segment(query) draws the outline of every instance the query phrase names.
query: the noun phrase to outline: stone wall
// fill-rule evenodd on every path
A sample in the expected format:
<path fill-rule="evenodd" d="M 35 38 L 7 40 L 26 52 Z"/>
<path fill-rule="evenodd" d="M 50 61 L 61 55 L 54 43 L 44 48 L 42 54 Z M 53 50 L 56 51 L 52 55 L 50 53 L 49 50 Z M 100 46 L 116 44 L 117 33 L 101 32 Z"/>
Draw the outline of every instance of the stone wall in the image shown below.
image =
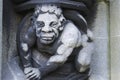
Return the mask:
<path fill-rule="evenodd" d="M 111 80 L 119 80 L 120 78 L 120 0 L 110 0 L 110 50 L 111 58 L 110 56 L 111 60 L 111 64 L 110 62 L 111 69 L 111 73 L 110 71 L 111 75 Z"/>
<path fill-rule="evenodd" d="M 2 0 L 0 0 L 0 63 L 2 62 L 2 16 L 3 12 L 2 11 L 3 9 L 2 5 L 3 7 Z M 1 68 L 2 64 L 0 64 L 0 71 L 1 71 Z M 0 80 L 1 80 L 1 72 L 0 73 Z"/>
<path fill-rule="evenodd" d="M 19 25 L 20 19 L 20 15 L 15 12 L 13 2 L 12 4 L 11 0 L 4 0 L 3 3 L 3 14 L 4 12 L 3 17 L 3 44 L 4 42 L 3 47 L 3 54 L 4 52 L 3 57 L 3 63 L 5 63 L 10 60 L 12 56 L 16 53 L 17 53 L 16 50 L 16 38 L 17 26 Z"/>
<path fill-rule="evenodd" d="M 0 39 L 2 39 L 2 43 L 3 43 L 2 48 L 2 72 L 1 70 L 2 74 L 2 79 L 3 80 L 3 78 L 5 75 L 8 76 L 13 75 L 13 73 L 9 71 L 12 70 L 8 68 L 12 65 L 9 65 L 8 63 L 15 55 L 16 57 L 17 52 L 16 41 L 17 25 L 18 26 L 21 19 L 21 15 L 16 13 L 14 9 L 14 6 L 12 2 L 10 1 L 12 0 L 3 0 L 3 20 L 2 18 L 3 22 L 2 27 L 3 33 L 2 31 L 3 35 L 2 33 L 2 38 L 1 37 Z M 10 77 L 10 79 L 8 80 L 13 80 L 14 79 Z M 9 73 L 7 72 L 8 70 L 9 72 Z M 7 80 L 9 79 L 5 79 Z"/>
<path fill-rule="evenodd" d="M 91 67 L 93 69 L 91 70 L 92 76 L 91 74 L 90 80 L 119 80 L 120 78 L 120 68 L 119 70 L 120 62 L 120 41 L 119 43 L 120 37 L 120 16 L 120 7 L 119 9 L 120 4 L 120 0 L 110 0 L 110 4 L 109 6 L 106 2 L 109 0 L 99 0 L 98 6 L 97 11 L 98 9 L 94 24 L 91 26 L 94 26 L 92 30 L 93 30 L 95 38 L 95 52 L 93 55 Z M 3 7 L 2 6 L 2 2 L 3 0 L 0 0 L 0 37 L 0 63 L 2 62 L 3 64 L 7 62 L 13 55 L 16 51 L 16 30 L 17 27 L 16 27 L 21 19 L 19 16 L 22 16 L 20 15 L 15 13 L 13 9 L 12 3 L 9 1 L 11 0 L 4 0 L 4 2 L 5 2 Z M 4 24 L 2 25 L 2 13 L 7 14 L 3 16 L 3 21 L 6 21 L 7 18 L 10 20 L 6 22 L 3 22 Z M 4 9 L 7 8 L 7 10 L 6 11 L 2 11 L 3 8 L 4 6 Z M 12 5 L 10 6 L 12 7 L 8 7 L 8 6 Z M 0 70 L 1 72 L 1 68 L 0 66 Z M 6 8 L 5 6 L 7 5 L 7 7 Z M 109 23 L 110 21 L 110 25 Z M 3 42 L 3 46 L 2 44 Z M 1 67 L 1 63 L 0 65 Z M 1 78 L 1 74 L 0 77 Z M 8 57 L 9 56 L 11 57 Z M 1 80 L 3 79 L 0 79 Z"/>
<path fill-rule="evenodd" d="M 96 15 L 95 20 L 93 24 L 94 28 L 93 29 L 95 44 L 95 53 L 93 54 L 92 65 L 91 63 L 92 72 L 91 70 L 92 74 L 90 80 L 109 80 L 109 71 L 108 73 L 109 69 L 108 71 L 109 68 L 108 63 L 109 47 L 109 42 L 108 37 L 109 39 L 108 35 L 110 34 L 108 34 L 109 30 L 108 32 L 109 28 L 109 18 L 108 7 L 107 3 L 106 3 L 103 1 L 99 1 L 98 4 L 97 12 Z"/>

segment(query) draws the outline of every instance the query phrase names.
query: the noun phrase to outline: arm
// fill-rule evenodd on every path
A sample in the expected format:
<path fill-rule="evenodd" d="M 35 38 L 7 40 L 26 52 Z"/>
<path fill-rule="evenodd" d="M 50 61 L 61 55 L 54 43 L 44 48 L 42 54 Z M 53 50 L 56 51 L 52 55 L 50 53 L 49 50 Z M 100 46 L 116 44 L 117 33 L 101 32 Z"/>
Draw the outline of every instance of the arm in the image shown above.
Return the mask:
<path fill-rule="evenodd" d="M 20 39 L 19 48 L 18 46 L 19 50 L 20 58 L 22 62 L 24 68 L 28 67 L 32 67 L 31 62 L 31 50 L 35 42 L 36 37 L 35 36 L 35 31 L 31 26 L 26 33 L 25 35 L 20 35 Z M 22 34 L 22 33 L 21 32 L 21 34 Z"/>
<path fill-rule="evenodd" d="M 56 55 L 52 56 L 49 60 L 49 62 L 51 62 L 64 63 L 66 60 L 67 62 L 67 59 L 71 54 L 73 50 L 76 46 L 79 41 L 80 32 L 79 31 L 76 27 L 72 22 L 69 22 L 65 27 L 65 28 L 62 35 L 60 40 L 61 40 L 62 43 L 57 50 L 57 51 Z"/>
<path fill-rule="evenodd" d="M 49 64 L 49 62 L 56 63 L 63 63 L 67 61 L 67 59 L 71 54 L 74 48 L 74 47 L 67 46 L 64 44 L 62 44 L 58 49 L 56 55 L 54 55 L 51 57 L 50 58 L 48 62 Z"/>
<path fill-rule="evenodd" d="M 41 76 L 44 76 L 47 75 L 49 73 L 57 69 L 58 68 L 63 65 L 67 61 L 68 56 L 72 53 L 73 48 L 70 47 L 67 47 L 63 44 L 58 49 L 56 53 L 56 55 L 54 55 L 49 58 L 48 62 L 42 67 L 39 68 L 41 73 Z M 64 52 L 61 54 L 59 52 L 62 49 L 64 49 L 64 50 L 62 50 Z M 63 46 L 64 46 L 64 47 Z M 66 48 L 65 47 L 66 47 Z"/>
<path fill-rule="evenodd" d="M 36 39 L 36 34 L 35 29 L 32 28 L 34 27 L 30 27 L 25 34 L 21 33 L 23 35 L 20 35 L 20 41 L 19 45 L 18 49 L 19 47 L 20 58 L 22 62 L 24 70 L 25 75 L 27 79 L 28 80 L 30 80 L 34 78 L 36 79 L 40 79 L 41 75 L 40 77 L 40 72 L 38 68 L 34 68 L 31 63 L 32 63 L 31 60 L 32 49 L 35 43 Z"/>

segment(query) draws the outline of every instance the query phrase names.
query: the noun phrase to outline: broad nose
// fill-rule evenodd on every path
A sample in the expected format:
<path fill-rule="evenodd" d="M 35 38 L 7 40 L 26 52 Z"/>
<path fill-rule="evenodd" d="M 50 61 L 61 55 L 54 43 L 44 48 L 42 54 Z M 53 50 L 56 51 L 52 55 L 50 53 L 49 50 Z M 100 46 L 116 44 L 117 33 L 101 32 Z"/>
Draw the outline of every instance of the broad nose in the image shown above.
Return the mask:
<path fill-rule="evenodd" d="M 44 32 L 51 32 L 52 30 L 49 26 L 45 26 L 43 27 L 42 27 L 41 31 Z"/>

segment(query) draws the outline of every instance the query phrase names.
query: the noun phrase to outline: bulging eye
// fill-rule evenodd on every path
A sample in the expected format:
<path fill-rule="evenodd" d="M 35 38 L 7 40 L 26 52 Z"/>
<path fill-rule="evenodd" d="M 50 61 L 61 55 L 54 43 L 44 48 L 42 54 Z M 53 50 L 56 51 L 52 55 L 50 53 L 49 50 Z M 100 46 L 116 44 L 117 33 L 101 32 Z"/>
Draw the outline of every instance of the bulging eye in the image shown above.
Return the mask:
<path fill-rule="evenodd" d="M 55 27 L 58 23 L 59 22 L 51 22 L 50 25 L 51 27 Z"/>
<path fill-rule="evenodd" d="M 44 27 L 45 25 L 46 24 L 42 21 L 37 21 L 38 28 L 39 27 Z"/>

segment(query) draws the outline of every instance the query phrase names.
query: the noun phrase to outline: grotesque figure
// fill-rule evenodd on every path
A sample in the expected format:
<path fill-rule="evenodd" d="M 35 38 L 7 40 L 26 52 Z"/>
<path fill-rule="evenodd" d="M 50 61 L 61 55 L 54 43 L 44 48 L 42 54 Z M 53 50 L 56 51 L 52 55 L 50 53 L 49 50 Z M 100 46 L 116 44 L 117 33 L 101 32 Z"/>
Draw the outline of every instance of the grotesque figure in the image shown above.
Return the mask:
<path fill-rule="evenodd" d="M 61 9 L 54 6 L 51 6 L 51 9 L 46 11 L 44 11 L 44 8 L 43 11 L 39 10 L 36 11 L 42 11 L 37 13 L 36 14 L 37 18 L 35 23 L 36 31 L 36 36 L 41 40 L 39 41 L 43 44 L 47 44 L 45 45 L 53 43 L 58 36 L 59 36 L 59 32 L 63 29 L 63 26 L 61 24 L 62 20 L 64 20 L 64 18 L 62 14 L 61 13 Z M 56 12 L 54 8 L 56 8 L 57 11 Z M 42 7 L 46 7 L 47 8 L 46 6 L 42 6 Z M 41 13 L 41 12 L 45 12 L 45 13 Z"/>
<path fill-rule="evenodd" d="M 92 41 L 93 39 L 91 31 L 88 29 L 86 30 L 87 34 L 86 34 L 78 29 L 77 27 L 72 21 L 65 18 L 62 12 L 62 9 L 54 4 L 42 4 L 44 5 L 39 5 L 37 6 L 34 14 L 32 17 L 31 23 L 29 27 L 26 28 L 28 29 L 23 28 L 24 33 L 22 33 L 22 29 L 20 32 L 19 30 L 19 45 L 18 45 L 20 57 L 23 65 L 23 70 L 28 80 L 35 80 L 44 79 L 43 77 L 47 75 L 48 73 L 56 71 L 61 68 L 66 64 L 72 66 L 73 66 L 74 71 L 79 75 L 79 77 L 77 76 L 72 79 L 73 78 L 69 75 L 71 74 L 66 75 L 70 77 L 65 79 L 63 80 L 70 80 L 68 79 L 75 80 L 84 80 L 87 78 L 80 79 L 81 74 L 87 70 L 89 69 L 90 62 L 93 49 L 93 43 Z M 83 21 L 87 26 L 87 23 L 83 16 L 81 15 L 78 16 L 83 20 Z"/>

